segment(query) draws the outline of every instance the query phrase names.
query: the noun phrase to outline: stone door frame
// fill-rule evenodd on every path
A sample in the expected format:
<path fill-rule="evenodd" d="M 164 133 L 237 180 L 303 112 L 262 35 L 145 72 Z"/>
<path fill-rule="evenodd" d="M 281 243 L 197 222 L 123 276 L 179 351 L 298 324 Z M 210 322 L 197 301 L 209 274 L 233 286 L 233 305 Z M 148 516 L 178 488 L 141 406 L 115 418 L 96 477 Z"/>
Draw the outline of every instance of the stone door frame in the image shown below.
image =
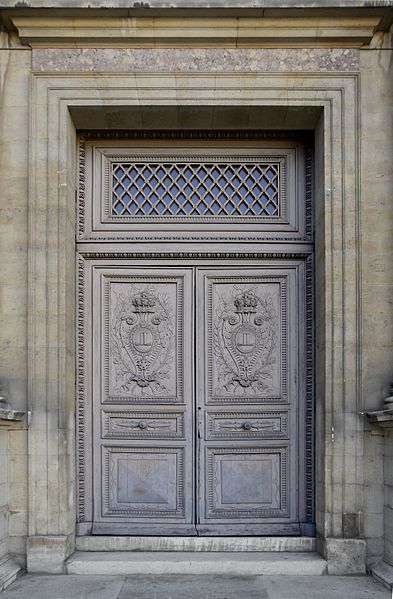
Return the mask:
<path fill-rule="evenodd" d="M 111 106 L 236 106 L 246 110 L 248 106 L 301 107 L 322 109 L 315 132 L 316 148 L 315 220 L 316 226 L 316 524 L 320 552 L 328 559 L 330 572 L 364 571 L 364 543 L 362 536 L 362 421 L 361 417 L 362 383 L 360 208 L 359 76 L 355 73 L 316 74 L 214 73 L 68 74 L 40 74 L 32 75 L 29 177 L 29 408 L 32 414 L 29 435 L 29 532 L 27 552 L 28 571 L 63 572 L 64 561 L 75 548 L 76 504 L 75 453 L 75 218 L 76 130 L 71 111 L 76 107 L 86 110 Z M 134 247 L 136 254 L 143 256 L 143 248 Z M 78 335 L 83 334 L 83 323 L 79 323 Z"/>

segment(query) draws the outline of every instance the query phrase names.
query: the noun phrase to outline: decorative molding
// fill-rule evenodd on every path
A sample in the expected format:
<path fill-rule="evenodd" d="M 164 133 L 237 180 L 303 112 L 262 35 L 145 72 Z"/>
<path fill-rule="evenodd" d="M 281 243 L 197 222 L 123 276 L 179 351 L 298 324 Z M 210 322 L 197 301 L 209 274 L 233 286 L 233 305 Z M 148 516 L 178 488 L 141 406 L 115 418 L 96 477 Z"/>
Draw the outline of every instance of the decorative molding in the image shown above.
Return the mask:
<path fill-rule="evenodd" d="M 34 48 L 75 47 L 76 43 L 80 47 L 126 47 L 130 48 L 147 47 L 171 48 L 182 47 L 229 47 L 244 48 L 329 47 L 358 48 L 369 44 L 380 21 L 378 16 L 357 16 L 343 16 L 268 17 L 264 16 L 242 17 L 237 16 L 197 17 L 193 16 L 181 17 L 156 16 L 144 17 L 80 16 L 72 18 L 58 15 L 50 16 L 12 16 L 12 21 L 22 41 Z"/>
<path fill-rule="evenodd" d="M 81 237 L 84 234 L 85 226 L 86 192 L 86 144 L 84 139 L 80 136 L 78 147 L 79 151 L 78 168 L 78 176 L 77 203 L 76 217 L 77 221 L 77 229 Z"/>
<path fill-rule="evenodd" d="M 118 223 L 130 222 L 149 223 L 187 222 L 192 223 L 199 222 L 203 223 L 220 222 L 230 225 L 234 223 L 255 224 L 272 222 L 287 224 L 286 218 L 287 214 L 286 205 L 287 155 L 243 155 L 206 154 L 190 155 L 186 151 L 182 154 L 176 155 L 164 155 L 160 153 L 146 155 L 142 154 L 105 155 L 104 162 L 104 175 L 103 179 L 104 197 L 103 222 Z M 154 166 L 167 163 L 178 170 L 179 178 L 186 178 L 181 169 L 184 164 L 190 164 L 195 165 L 196 159 L 199 166 L 209 167 L 213 163 L 218 170 L 225 163 L 240 165 L 246 169 L 254 162 L 256 167 L 266 170 L 270 167 L 277 168 L 276 198 L 275 202 L 276 214 L 270 215 L 260 200 L 261 215 L 252 214 L 252 204 L 247 205 L 247 214 L 243 216 L 239 210 L 240 201 L 232 214 L 225 214 L 225 207 L 221 205 L 220 214 L 197 213 L 199 208 L 191 201 L 193 208 L 189 215 L 185 213 L 171 214 L 164 198 L 161 201 L 165 208 L 162 213 L 144 214 L 138 203 L 133 205 L 138 209 L 132 214 L 129 208 L 129 204 L 125 205 L 123 199 L 126 194 L 132 202 L 132 194 L 124 187 L 121 200 L 127 212 L 123 214 L 115 214 L 114 207 L 119 198 L 114 202 L 114 195 L 117 186 L 122 184 L 121 180 L 113 181 L 117 169 L 122 168 L 131 185 L 135 186 L 135 182 L 128 173 L 125 165 L 134 163 L 137 169 L 142 165 L 151 172 L 151 178 L 141 174 L 137 178 L 144 179 L 143 187 L 150 185 L 150 179 L 155 177 Z M 189 179 L 198 178 L 198 186 L 205 183 L 199 178 L 197 170 L 193 167 L 194 175 Z M 168 189 L 164 195 L 171 194 L 171 202 L 177 198 Z M 193 188 L 189 195 L 200 194 L 199 189 Z M 149 187 L 151 194 L 156 194 L 154 187 Z M 171 184 L 176 185 L 176 179 L 171 179 Z M 228 179 L 226 184 L 231 185 L 232 181 Z M 184 193 L 183 188 L 179 188 L 179 193 Z M 206 192 L 211 193 L 211 189 L 205 188 Z M 192 186 L 190 179 L 186 186 Z M 221 191 L 219 195 L 224 195 L 226 191 Z M 225 172 L 220 175 L 225 178 Z M 142 193 L 149 195 L 146 191 Z M 203 203 L 204 208 L 208 207 Z M 215 181 L 216 185 L 221 185 Z"/>
<path fill-rule="evenodd" d="M 140 411 L 125 410 L 123 411 L 102 411 L 102 437 L 116 439 L 141 439 L 150 438 L 161 439 L 184 438 L 184 412 Z"/>
<path fill-rule="evenodd" d="M 221 130 L 178 131 L 158 130 L 153 131 L 136 130 L 111 132 L 87 131 L 79 134 L 79 163 L 78 167 L 80 186 L 77 196 L 79 242 L 148 241 L 220 241 L 225 242 L 258 241 L 311 241 L 304 229 L 305 213 L 305 198 L 303 192 L 297 193 L 295 180 L 304 176 L 296 157 L 298 149 L 303 157 L 303 147 L 312 146 L 312 136 L 309 132 Z M 195 162 L 197 156 L 198 162 L 209 161 L 227 163 L 233 162 L 265 164 L 271 162 L 279 163 L 280 174 L 277 190 L 277 214 L 272 215 L 266 214 L 172 214 L 114 214 L 112 207 L 113 200 L 111 171 L 112 165 L 124 162 L 153 163 L 159 162 L 181 163 L 190 161 Z M 207 150 L 183 147 L 176 155 L 172 154 L 174 146 L 170 145 L 170 152 L 165 154 L 160 147 L 152 145 L 147 155 L 145 146 L 139 154 L 138 146 L 124 149 L 124 144 L 115 150 L 107 142 L 128 141 L 144 141 L 148 143 L 160 141 L 177 142 L 186 141 L 227 141 L 228 145 L 211 153 Z M 290 142 L 290 147 L 280 148 L 271 144 L 260 148 L 251 145 L 241 155 L 232 146 L 232 142 L 253 142 L 264 141 Z M 193 232 L 196 222 L 200 226 Z"/>
<path fill-rule="evenodd" d="M 76 317 L 77 325 L 76 343 L 77 347 L 76 356 L 76 362 L 77 366 L 76 379 L 77 398 L 76 413 L 77 449 L 77 457 L 76 461 L 77 475 L 77 504 L 78 522 L 83 522 L 86 518 L 85 510 L 86 488 L 86 462 L 87 458 L 85 446 L 86 423 L 85 420 L 85 291 L 85 270 L 86 262 L 82 257 L 78 257 L 77 280 L 77 313 Z"/>
<path fill-rule="evenodd" d="M 278 259 L 301 260 L 306 259 L 310 256 L 310 252 L 191 252 L 187 251 L 167 252 L 118 252 L 114 251 L 110 252 L 92 251 L 83 248 L 78 254 L 84 258 L 91 260 L 123 259 L 160 260 L 182 259 L 189 260 L 215 260 L 219 259 L 228 260 L 268 260 Z"/>
<path fill-rule="evenodd" d="M 315 519 L 314 513 L 315 491 L 314 482 L 315 478 L 314 465 L 314 415 L 315 411 L 314 398 L 315 377 L 314 358 L 315 347 L 314 344 L 314 265 L 313 256 L 308 256 L 305 262 L 305 372 L 306 382 L 304 431 L 305 439 L 305 485 L 306 523 L 314 523 Z"/>
<path fill-rule="evenodd" d="M 184 502 L 184 479 L 185 475 L 184 460 L 184 447 L 149 447 L 143 446 L 139 447 L 107 446 L 103 446 L 102 449 L 103 472 L 104 476 L 102 494 L 103 506 L 103 516 L 121 516 L 136 519 L 140 518 L 155 517 L 158 519 L 178 518 L 179 520 L 184 519 L 185 515 Z M 131 456 L 134 454 L 170 456 L 174 456 L 174 465 L 176 474 L 175 493 L 176 499 L 174 508 L 161 509 L 152 507 L 152 504 L 147 502 L 145 510 L 141 507 L 137 508 L 131 506 L 139 503 L 123 502 L 124 503 L 117 502 L 113 496 L 114 489 L 117 488 L 117 481 L 116 456 L 123 455 L 125 459 L 127 455 Z"/>
<path fill-rule="evenodd" d="M 314 217 L 313 201 L 314 193 L 314 157 L 313 146 L 309 144 L 306 144 L 305 156 L 306 162 L 305 185 L 305 190 L 306 198 L 305 196 L 306 219 L 305 226 L 306 238 L 313 241 Z"/>
<path fill-rule="evenodd" d="M 206 417 L 206 439 L 211 440 L 240 439 L 244 440 L 257 439 L 288 439 L 288 421 L 289 413 L 286 411 L 252 411 L 248 410 L 241 412 L 234 412 L 230 411 L 222 412 L 207 412 Z"/>
<path fill-rule="evenodd" d="M 79 130 L 79 142 L 104 139 L 109 140 L 144 140 L 148 141 L 155 140 L 199 140 L 203 141 L 214 140 L 230 141 L 237 140 L 241 141 L 248 140 L 310 140 L 314 135 L 310 132 L 305 131 L 283 130 L 211 130 L 180 130 L 182 129 L 170 130 L 161 129 L 157 130 L 128 130 Z"/>
<path fill-rule="evenodd" d="M 365 414 L 370 422 L 371 423 L 380 427 L 384 429 L 393 429 L 393 407 L 389 407 L 391 408 L 386 408 L 378 411 L 368 412 Z"/>
<path fill-rule="evenodd" d="M 233 525 L 236 519 L 240 520 L 250 518 L 264 518 L 268 517 L 277 518 L 286 518 L 289 516 L 288 509 L 288 490 L 287 486 L 288 482 L 287 464 L 289 456 L 289 448 L 285 446 L 260 447 L 250 446 L 244 446 L 236 448 L 227 447 L 223 448 L 211 447 L 206 448 L 207 454 L 207 497 L 206 520 L 208 523 L 212 519 L 234 519 Z M 275 508 L 267 507 L 263 508 L 259 507 L 254 509 L 247 507 L 235 509 L 230 503 L 228 508 L 216 507 L 219 500 L 220 494 L 219 490 L 221 469 L 218 464 L 219 460 L 219 456 L 236 456 L 240 455 L 254 457 L 258 454 L 268 456 L 276 455 L 280 459 L 276 465 L 279 483 L 277 486 L 277 491 L 280 495 L 276 498 L 279 507 Z"/>
<path fill-rule="evenodd" d="M 11 424 L 12 422 L 21 421 L 25 416 L 27 412 L 23 411 L 12 409 L 8 401 L 6 396 L 0 395 L 0 426 L 6 424 Z"/>
<path fill-rule="evenodd" d="M 183 344 L 183 321 L 184 317 L 183 310 L 183 282 L 181 277 L 149 276 L 145 277 L 139 276 L 105 276 L 104 297 L 104 351 L 105 360 L 104 373 L 104 395 L 102 399 L 102 403 L 157 403 L 181 403 L 183 399 L 183 374 L 182 366 Z M 147 380 L 142 382 L 141 388 L 136 382 L 132 389 L 122 394 L 116 389 L 117 393 L 112 393 L 112 382 L 110 385 L 110 358 L 112 350 L 110 342 L 110 330 L 113 325 L 113 317 L 110 290 L 111 285 L 116 282 L 127 283 L 131 286 L 140 284 L 145 286 L 152 285 L 159 287 L 160 284 L 172 284 L 174 288 L 174 303 L 176 307 L 174 311 L 175 327 L 174 335 L 176 340 L 173 348 L 175 356 L 172 376 L 174 376 L 174 387 L 171 392 L 162 393 L 156 388 L 149 385 Z M 151 357 L 151 351 L 145 357 Z M 150 322 L 147 326 L 154 328 Z M 158 345 L 155 339 L 154 347 Z M 148 393 L 141 393 L 144 389 Z M 149 373 L 148 366 L 144 365 Z"/>

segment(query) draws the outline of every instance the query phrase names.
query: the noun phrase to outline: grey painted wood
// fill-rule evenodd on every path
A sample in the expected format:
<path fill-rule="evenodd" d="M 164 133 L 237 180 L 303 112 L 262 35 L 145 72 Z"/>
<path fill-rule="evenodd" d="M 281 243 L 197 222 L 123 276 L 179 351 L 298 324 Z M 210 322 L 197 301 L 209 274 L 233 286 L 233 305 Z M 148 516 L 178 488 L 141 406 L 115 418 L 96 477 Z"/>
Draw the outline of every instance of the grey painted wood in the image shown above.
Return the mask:
<path fill-rule="evenodd" d="M 304 446 L 304 428 L 299 430 L 299 389 L 305 342 L 303 310 L 305 289 L 303 261 L 266 261 L 262 266 L 188 267 L 137 268 L 114 260 L 94 264 L 91 270 L 91 343 L 93 433 L 93 534 L 240 535 L 299 535 L 305 512 L 304 469 L 299 468 L 299 454 Z"/>
<path fill-rule="evenodd" d="M 194 449 L 192 357 L 193 331 L 190 315 L 192 311 L 192 269 L 139 269 L 124 267 L 114 261 L 113 266 L 93 268 L 92 320 L 93 324 L 92 365 L 94 497 L 94 516 L 93 533 L 120 532 L 131 534 L 190 534 L 190 524 L 194 524 Z"/>
<path fill-rule="evenodd" d="M 299 534 L 311 530 L 313 519 L 313 478 L 312 259 L 311 152 L 299 139 L 268 139 L 256 133 L 255 138 L 234 142 L 223 132 L 216 132 L 214 142 L 191 132 L 189 139 L 166 140 L 157 131 L 150 140 L 123 137 L 81 138 L 80 148 L 77 238 L 78 242 L 78 534 L 215 535 Z M 254 218 L 233 217 L 229 207 L 227 217 L 177 216 L 114 214 L 111 202 L 116 164 L 135 162 L 155 164 L 158 157 L 162 163 L 253 163 L 279 164 L 279 177 L 275 185 L 279 214 Z M 121 179 L 127 198 L 129 182 Z"/>
<path fill-rule="evenodd" d="M 228 534 L 229 530 L 235 530 L 237 534 L 291 534 L 299 532 L 298 406 L 299 356 L 304 354 L 304 332 L 299 335 L 300 299 L 305 293 L 301 262 L 280 266 L 276 262 L 252 268 L 197 269 L 197 395 L 199 422 L 198 516 L 197 525 L 200 534 Z"/>

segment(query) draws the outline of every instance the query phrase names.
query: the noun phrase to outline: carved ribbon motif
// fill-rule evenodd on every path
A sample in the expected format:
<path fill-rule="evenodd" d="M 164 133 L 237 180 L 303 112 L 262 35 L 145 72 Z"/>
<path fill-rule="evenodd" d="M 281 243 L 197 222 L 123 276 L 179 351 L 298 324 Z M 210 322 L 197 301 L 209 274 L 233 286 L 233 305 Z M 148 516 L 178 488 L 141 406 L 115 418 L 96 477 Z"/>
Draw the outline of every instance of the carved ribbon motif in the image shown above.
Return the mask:
<path fill-rule="evenodd" d="M 219 395 L 231 393 L 252 394 L 271 393 L 274 370 L 274 366 L 277 360 L 276 352 L 278 320 L 270 294 L 261 295 L 251 288 L 232 295 L 232 302 L 220 297 L 213 324 L 213 345 L 219 385 L 214 394 Z"/>

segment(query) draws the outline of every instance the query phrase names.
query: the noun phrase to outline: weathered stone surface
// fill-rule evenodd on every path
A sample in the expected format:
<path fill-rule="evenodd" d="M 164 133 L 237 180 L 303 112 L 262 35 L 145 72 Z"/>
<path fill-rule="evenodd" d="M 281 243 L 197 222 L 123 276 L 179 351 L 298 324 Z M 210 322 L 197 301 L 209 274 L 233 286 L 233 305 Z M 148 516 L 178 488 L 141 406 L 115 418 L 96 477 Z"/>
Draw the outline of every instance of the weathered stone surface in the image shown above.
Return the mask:
<path fill-rule="evenodd" d="M 247 576 L 254 575 L 320 575 L 326 572 L 326 563 L 317 553 L 254 553 L 186 552 L 103 552 L 77 552 L 67 561 L 66 568 L 68 574 L 92 575 L 97 574 L 115 575 L 152 574 L 196 574 L 201 575 L 214 574 Z"/>
<path fill-rule="evenodd" d="M 46 536 L 29 537 L 27 541 L 27 570 L 31 573 L 39 573 L 60 574 L 64 572 L 64 563 L 71 550 L 71 540 L 65 536 L 52 537 Z"/>
<path fill-rule="evenodd" d="M 298 552 L 306 552 L 315 551 L 315 538 L 305 537 L 164 537 L 145 537 L 131 536 L 113 537 L 97 536 L 81 536 L 76 538 L 76 549 L 80 551 L 186 551 L 250 552 L 270 552 L 275 551 Z"/>
<path fill-rule="evenodd" d="M 355 574 L 365 574 L 366 545 L 364 540 L 358 539 L 339 539 L 327 538 L 325 541 L 324 555 L 327 561 L 327 572 L 332 575 Z"/>
<path fill-rule="evenodd" d="M 252 599 L 302 599 L 309 597 L 315 599 L 390 599 L 390 592 L 370 577 L 333 577 L 309 576 L 221 576 L 196 576 L 178 575 L 117 577 L 111 576 L 61 576 L 29 575 L 19 579 L 3 593 L 2 599 L 82 599 L 185 599 L 238 599 L 243 596 Z"/>
<path fill-rule="evenodd" d="M 210 72 L 215 71 L 226 72 L 268 72 L 356 71 L 359 67 L 359 50 L 334 48 L 324 49 L 309 48 L 259 49 L 201 48 L 197 49 L 181 48 L 134 49 L 126 48 L 116 49 L 98 48 L 59 49 L 55 48 L 39 49 L 33 49 L 33 70 L 39 72 L 151 72 L 168 71 L 168 65 L 171 65 L 171 70 L 177 72 Z"/>

